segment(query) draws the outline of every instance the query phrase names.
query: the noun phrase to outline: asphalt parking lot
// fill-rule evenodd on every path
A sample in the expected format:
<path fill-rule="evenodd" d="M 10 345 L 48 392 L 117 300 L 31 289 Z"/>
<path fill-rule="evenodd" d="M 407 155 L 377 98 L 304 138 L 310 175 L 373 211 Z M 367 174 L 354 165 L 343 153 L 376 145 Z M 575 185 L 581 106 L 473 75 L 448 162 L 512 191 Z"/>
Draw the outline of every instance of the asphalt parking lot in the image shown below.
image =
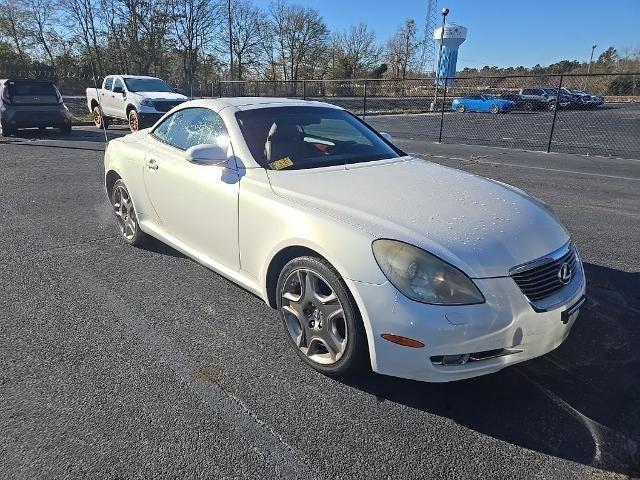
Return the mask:
<path fill-rule="evenodd" d="M 398 139 L 399 146 L 423 158 L 514 184 L 550 204 L 569 229 L 586 265 L 589 301 L 566 342 L 549 355 L 485 377 L 449 384 L 424 384 L 371 374 L 341 382 L 321 376 L 304 366 L 287 344 L 276 313 L 255 297 L 166 246 L 154 242 L 147 250 L 129 247 L 119 240 L 102 185 L 102 133 L 92 127 L 76 128 L 71 135 L 33 132 L 0 143 L 0 366 L 0 477 L 9 479 L 54 478 L 505 478 L 623 478 L 640 476 L 640 236 L 640 161 L 539 153 L 484 147 L 433 144 L 418 140 Z M 110 137 L 126 133 L 125 128 L 113 128 Z"/>
<path fill-rule="evenodd" d="M 550 151 L 558 152 L 622 157 L 627 158 L 640 158 L 640 103 L 605 104 L 595 109 L 562 109 L 557 112 Z M 554 113 L 549 111 L 516 111 L 506 114 L 444 112 L 442 142 L 454 144 L 462 143 L 546 151 L 553 122 Z M 386 131 L 397 137 L 438 141 L 441 119 L 439 114 L 368 115 L 366 120 L 380 130 Z M 375 98 L 367 103 L 372 110 L 376 108 Z"/>

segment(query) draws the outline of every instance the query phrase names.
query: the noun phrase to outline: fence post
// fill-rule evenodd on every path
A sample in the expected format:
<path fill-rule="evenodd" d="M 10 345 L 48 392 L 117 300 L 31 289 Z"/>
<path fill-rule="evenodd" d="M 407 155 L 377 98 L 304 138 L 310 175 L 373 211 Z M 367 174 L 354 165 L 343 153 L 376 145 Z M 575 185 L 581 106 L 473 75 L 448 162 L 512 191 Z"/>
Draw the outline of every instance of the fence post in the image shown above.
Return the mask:
<path fill-rule="evenodd" d="M 560 75 L 560 78 L 557 90 L 554 112 L 553 113 L 553 118 L 546 152 L 550 154 L 551 148 L 553 135 L 556 121 L 557 113 L 560 107 L 559 103 L 560 97 L 560 90 L 562 86 L 563 80 L 563 75 Z"/>
<path fill-rule="evenodd" d="M 445 81 L 444 88 L 442 105 L 441 110 L 440 126 L 439 131 L 438 143 L 442 143 L 442 139 L 443 125 L 444 117 L 445 105 L 447 96 L 447 92 L 448 82 L 449 77 L 445 77 Z"/>
<path fill-rule="evenodd" d="M 303 100 L 306 100 L 306 80 L 303 79 L 302 81 L 303 93 Z"/>
<path fill-rule="evenodd" d="M 221 98 L 222 98 L 222 80 L 218 80 L 218 97 Z"/>
<path fill-rule="evenodd" d="M 364 86 L 363 103 L 363 110 L 362 119 L 364 120 L 366 117 L 366 112 L 367 102 L 366 104 L 367 98 L 367 81 L 365 78 L 364 82 Z"/>

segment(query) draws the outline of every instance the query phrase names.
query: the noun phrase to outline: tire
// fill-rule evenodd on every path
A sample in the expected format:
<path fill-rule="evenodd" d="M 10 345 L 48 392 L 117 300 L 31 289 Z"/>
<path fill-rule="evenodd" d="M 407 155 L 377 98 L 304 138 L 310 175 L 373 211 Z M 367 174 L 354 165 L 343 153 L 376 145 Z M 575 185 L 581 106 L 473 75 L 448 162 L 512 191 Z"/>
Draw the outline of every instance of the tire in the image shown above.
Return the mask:
<path fill-rule="evenodd" d="M 532 111 L 533 109 L 533 105 L 530 103 L 526 103 L 523 105 L 523 109 L 526 111 Z"/>
<path fill-rule="evenodd" d="M 550 111 L 554 111 L 556 109 L 556 105 L 555 101 L 553 101 L 548 103 L 547 108 Z"/>
<path fill-rule="evenodd" d="M 365 330 L 358 309 L 343 280 L 334 268 L 325 260 L 308 256 L 292 259 L 285 265 L 279 276 L 277 284 L 276 299 L 287 340 L 304 362 L 320 373 L 333 377 L 345 377 L 362 371 L 370 364 Z"/>
<path fill-rule="evenodd" d="M 0 122 L 0 136 L 5 137 L 9 137 L 15 135 L 16 131 L 16 130 L 9 127 L 4 124 L 5 123 Z"/>
<path fill-rule="evenodd" d="M 137 111 L 135 109 L 131 109 L 128 115 L 128 121 L 131 132 L 136 132 L 140 129 L 139 118 Z"/>
<path fill-rule="evenodd" d="M 491 105 L 490 109 L 488 110 L 493 114 L 498 114 L 500 111 L 499 107 L 496 105 Z"/>
<path fill-rule="evenodd" d="M 97 128 L 108 128 L 109 124 L 108 118 L 102 115 L 101 108 L 97 105 L 93 108 L 92 113 L 92 115 L 94 123 Z"/>
<path fill-rule="evenodd" d="M 464 105 L 463 104 L 459 104 L 456 108 L 456 111 L 460 113 L 465 113 L 466 109 Z"/>
<path fill-rule="evenodd" d="M 72 126 L 70 123 L 59 128 L 59 131 L 64 134 L 70 134 L 72 130 Z"/>
<path fill-rule="evenodd" d="M 134 206 L 127 188 L 122 179 L 118 179 L 115 183 L 110 194 L 110 200 L 112 209 L 117 220 L 118 226 L 122 239 L 127 243 L 134 246 L 141 246 L 147 242 L 148 236 L 140 228 Z"/>

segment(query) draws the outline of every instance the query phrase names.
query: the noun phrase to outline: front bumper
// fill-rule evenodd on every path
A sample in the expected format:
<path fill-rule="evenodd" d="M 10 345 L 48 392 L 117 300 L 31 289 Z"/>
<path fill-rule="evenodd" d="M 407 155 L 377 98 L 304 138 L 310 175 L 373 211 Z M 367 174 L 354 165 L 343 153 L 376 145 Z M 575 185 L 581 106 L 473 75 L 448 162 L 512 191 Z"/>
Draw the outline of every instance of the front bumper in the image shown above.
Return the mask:
<path fill-rule="evenodd" d="M 155 124 L 166 112 L 157 112 L 153 111 L 149 112 L 143 111 L 139 111 L 138 115 L 140 126 L 140 128 L 146 128 L 151 126 Z"/>
<path fill-rule="evenodd" d="M 487 300 L 483 304 L 451 307 L 421 304 L 405 297 L 388 282 L 381 285 L 349 281 L 366 325 L 373 370 L 382 374 L 428 382 L 447 382 L 496 372 L 508 366 L 546 354 L 560 345 L 567 337 L 578 314 L 567 316 L 564 312 L 580 302 L 584 296 L 586 283 L 582 266 L 580 263 L 575 277 L 559 294 L 565 298 L 550 311 L 536 312 L 511 277 L 473 280 Z M 475 354 L 494 351 L 505 353 L 484 359 L 480 358 L 462 365 L 443 365 L 438 361 L 444 356 Z M 386 333 L 417 339 L 424 344 L 424 348 L 411 348 L 392 343 L 380 337 Z"/>

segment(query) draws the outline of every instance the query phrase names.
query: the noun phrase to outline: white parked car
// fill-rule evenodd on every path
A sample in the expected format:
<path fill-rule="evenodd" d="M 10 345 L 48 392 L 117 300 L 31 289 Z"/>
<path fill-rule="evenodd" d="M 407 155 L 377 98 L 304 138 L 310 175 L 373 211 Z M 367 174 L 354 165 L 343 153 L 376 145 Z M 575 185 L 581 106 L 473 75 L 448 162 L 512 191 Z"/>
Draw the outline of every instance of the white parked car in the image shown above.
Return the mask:
<path fill-rule="evenodd" d="M 108 127 L 112 119 L 123 120 L 127 121 L 132 132 L 137 131 L 141 128 L 152 125 L 168 111 L 188 99 L 185 95 L 176 92 L 165 81 L 155 77 L 127 75 L 109 75 L 103 80 L 102 89 L 86 88 L 87 106 L 97 127 Z"/>
<path fill-rule="evenodd" d="M 262 98 L 227 98 L 186 102 L 172 110 L 151 128 L 110 142 L 105 155 L 105 185 L 124 240 L 139 246 L 150 234 L 256 294 L 280 312 L 287 339 L 305 362 L 327 375 L 347 375 L 368 364 L 378 373 L 425 381 L 450 381 L 490 373 L 553 350 L 565 340 L 585 299 L 585 279 L 580 258 L 568 234 L 548 207 L 517 188 L 407 155 L 361 120 L 341 108 L 318 102 Z"/>

